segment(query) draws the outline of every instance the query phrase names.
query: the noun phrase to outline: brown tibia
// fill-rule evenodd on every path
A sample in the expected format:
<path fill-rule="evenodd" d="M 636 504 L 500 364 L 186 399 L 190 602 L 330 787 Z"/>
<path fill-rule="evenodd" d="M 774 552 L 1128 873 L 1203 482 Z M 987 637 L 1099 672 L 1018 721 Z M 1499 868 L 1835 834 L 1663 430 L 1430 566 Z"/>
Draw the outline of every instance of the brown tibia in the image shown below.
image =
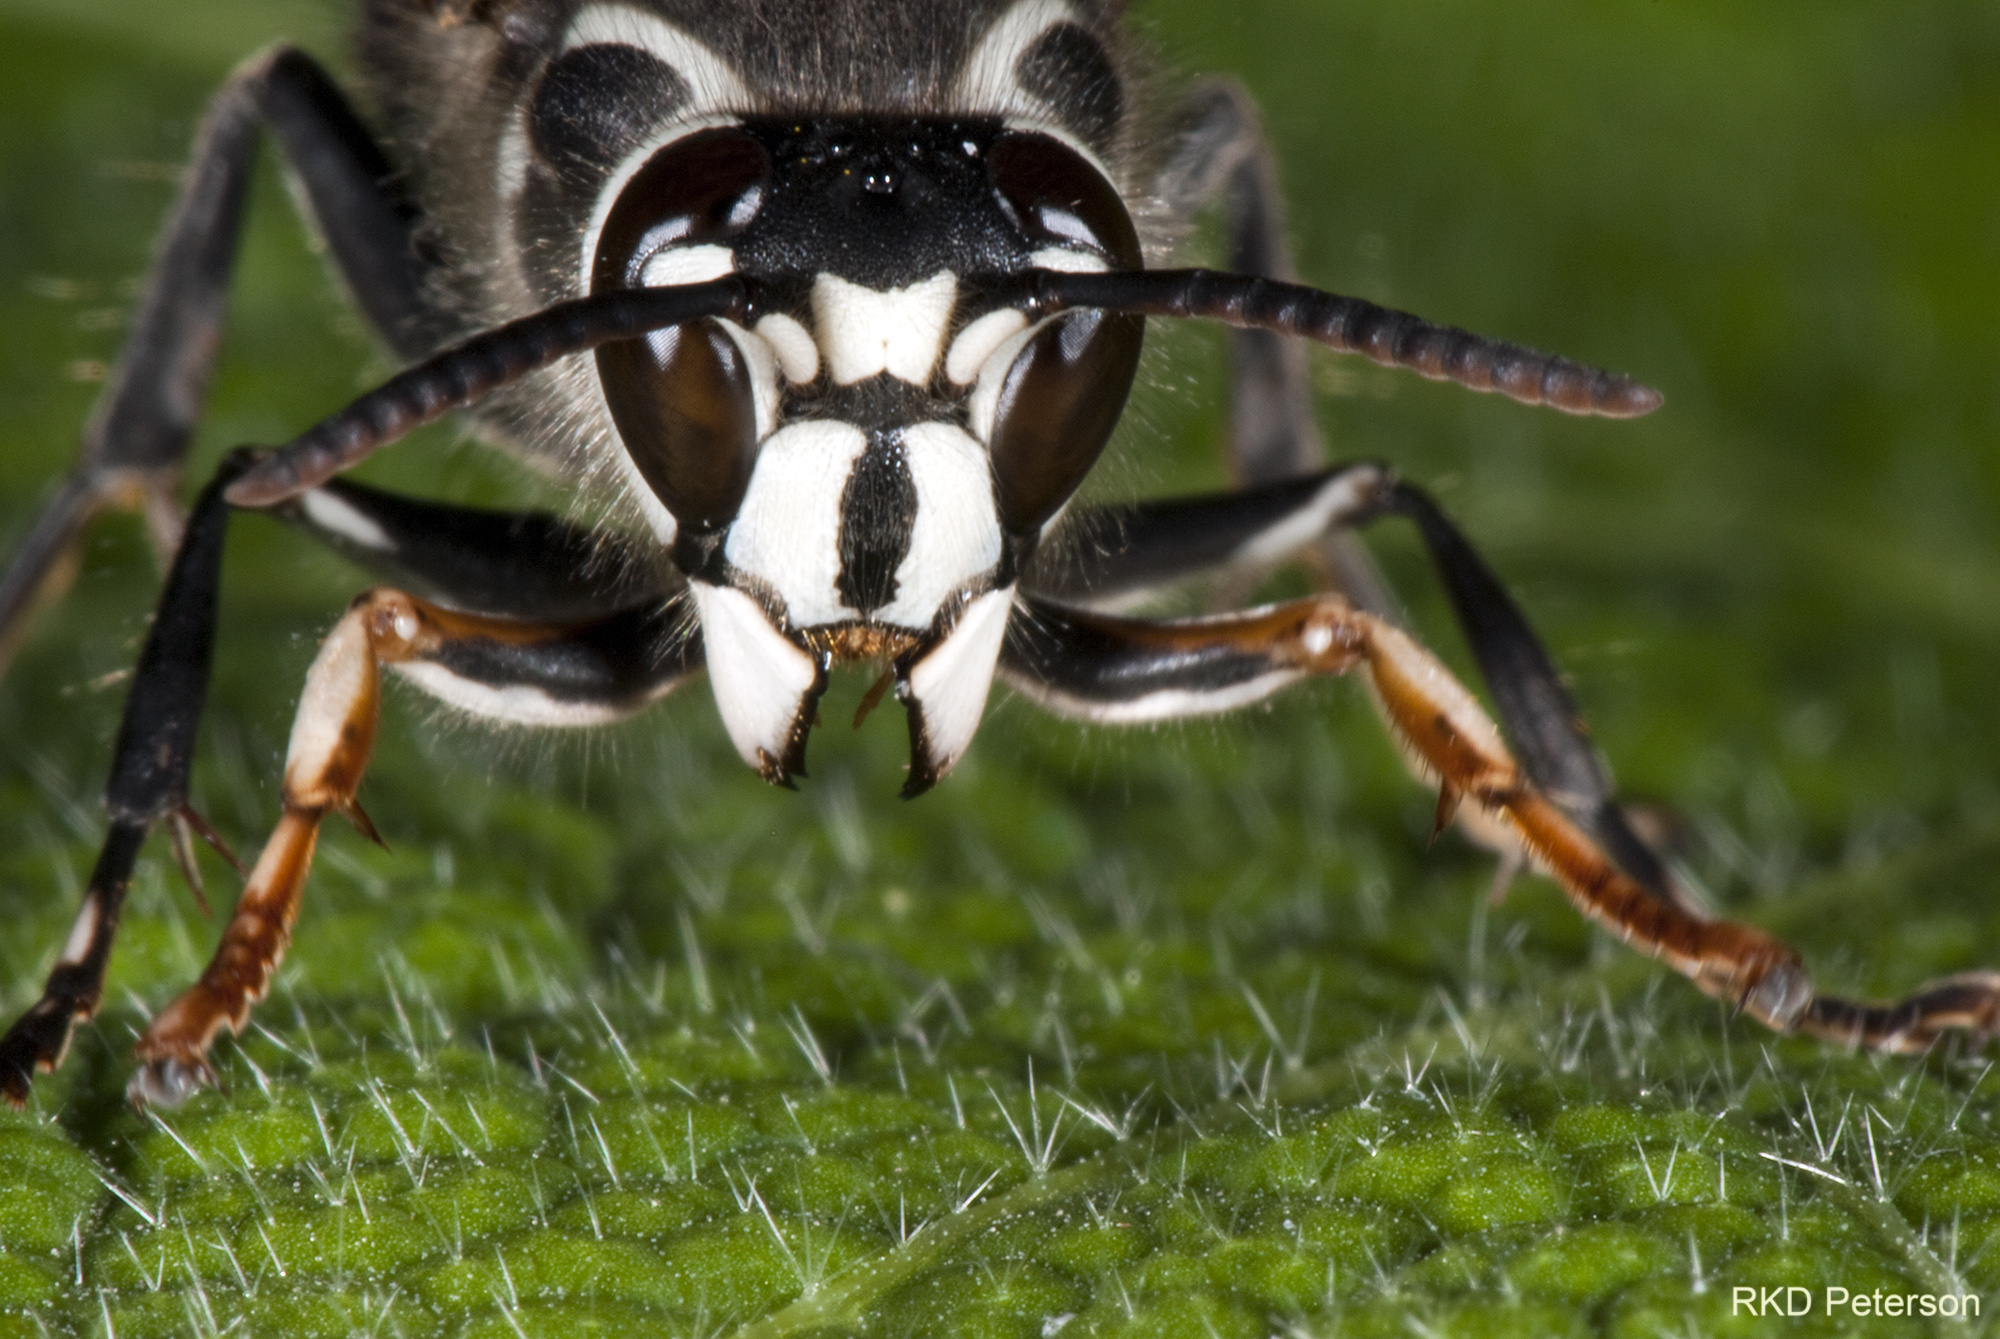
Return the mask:
<path fill-rule="evenodd" d="M 1445 793 L 1456 792 L 1512 830 L 1527 853 L 1561 885 L 1577 909 L 1639 950 L 1659 958 L 1712 996 L 1728 1001 L 1772 1028 L 1882 1050 L 1917 1052 L 1930 1048 L 1948 1031 L 1962 1031 L 1979 1043 L 2000 1033 L 2000 972 L 1969 972 L 1931 982 L 1895 1003 L 1858 1002 L 1816 993 L 1795 949 L 1759 930 L 1731 921 L 1704 918 L 1680 904 L 1663 900 L 1623 872 L 1554 803 L 1529 786 L 1482 711 L 1435 659 L 1394 628 L 1360 612 L 1348 616 L 1360 628 L 1365 664 L 1388 719 L 1419 759 L 1440 778 Z"/>
<path fill-rule="evenodd" d="M 127 1090 L 134 1103 L 175 1104 L 213 1076 L 206 1055 L 219 1030 L 240 1031 L 253 1004 L 264 997 L 289 943 L 322 819 L 331 811 L 355 816 L 365 833 L 373 831 L 355 805 L 355 794 L 372 752 L 379 714 L 379 665 L 408 659 L 441 640 L 440 617 L 459 619 L 398 592 L 377 589 L 357 598 L 327 638 L 309 670 L 289 744 L 283 787 L 283 813 L 252 871 L 214 955 L 200 979 L 155 1018 L 134 1048 L 142 1065 Z"/>
<path fill-rule="evenodd" d="M 1730 1001 L 1777 1030 L 1793 1030 L 1812 1000 L 1812 987 L 1795 951 L 1757 929 L 1728 921 L 1706 919 L 1664 900 L 1624 873 L 1555 805 L 1532 787 L 1483 710 L 1440 662 L 1400 630 L 1365 613 L 1348 611 L 1371 683 L 1387 719 L 1414 756 L 1440 782 L 1441 791 L 1507 828 L 1536 864 L 1554 878 L 1578 910 L 1637 949 L 1661 959 L 1709 994 Z"/>

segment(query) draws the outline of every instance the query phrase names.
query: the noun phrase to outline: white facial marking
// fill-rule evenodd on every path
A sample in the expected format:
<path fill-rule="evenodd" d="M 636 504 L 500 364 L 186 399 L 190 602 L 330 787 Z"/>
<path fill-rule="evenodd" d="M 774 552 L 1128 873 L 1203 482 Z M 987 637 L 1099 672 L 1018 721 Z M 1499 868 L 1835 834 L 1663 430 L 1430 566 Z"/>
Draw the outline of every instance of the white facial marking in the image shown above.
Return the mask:
<path fill-rule="evenodd" d="M 1334 643 L 1333 629 L 1325 623 L 1314 622 L 1307 625 L 1301 635 L 1301 644 L 1308 654 L 1316 658 L 1324 654 Z"/>
<path fill-rule="evenodd" d="M 967 402 L 968 427 L 978 440 L 990 445 L 999 396 L 1008 372 L 1029 341 L 1035 337 L 1048 322 L 1044 321 L 1020 330 L 999 344 L 987 357 L 980 368 L 976 385 Z"/>
<path fill-rule="evenodd" d="M 58 960 L 59 966 L 76 966 L 84 961 L 97 934 L 100 921 L 100 904 L 95 896 L 87 896 L 73 925 L 72 929 Z"/>
<path fill-rule="evenodd" d="M 715 245 L 696 245 L 683 247 L 667 247 L 650 256 L 641 271 L 641 284 L 646 287 L 662 287 L 697 284 L 734 273 L 734 255 L 728 248 Z"/>
<path fill-rule="evenodd" d="M 677 684 L 672 679 L 660 685 L 658 691 L 639 702 L 578 701 L 558 699 L 533 686 L 521 684 L 492 685 L 465 678 L 434 662 L 416 661 L 391 665 L 392 669 L 427 694 L 448 705 L 484 720 L 499 721 L 533 727 L 578 728 L 607 724 L 628 715 L 635 708 L 664 694 Z"/>
<path fill-rule="evenodd" d="M 939 776 L 949 771 L 969 746 L 982 717 L 1004 637 L 1013 596 L 1012 586 L 987 593 L 968 605 L 946 638 L 910 670 L 907 690 L 919 706 L 931 763 Z"/>
<path fill-rule="evenodd" d="M 816 680 L 818 669 L 810 657 L 773 628 L 760 605 L 742 592 L 697 581 L 690 584 L 702 625 L 704 652 L 718 711 L 735 746 L 745 761 L 762 772 L 765 757 L 782 757 L 805 696 Z"/>
<path fill-rule="evenodd" d="M 957 283 L 951 271 L 942 272 L 905 288 L 877 292 L 826 273 L 815 278 L 811 299 L 820 344 L 834 384 L 849 385 L 885 371 L 901 380 L 918 385 L 927 384 L 937 362 L 955 302 Z"/>
<path fill-rule="evenodd" d="M 672 143 L 704 130 L 739 124 L 736 117 L 712 113 L 676 121 L 640 145 L 624 158 L 606 180 L 593 204 L 591 216 L 580 237 L 577 288 L 579 292 L 589 292 L 592 284 L 598 240 L 610 212 L 626 186 L 653 156 Z"/>
<path fill-rule="evenodd" d="M 955 425 L 931 422 L 912 425 L 903 431 L 902 442 L 917 501 L 908 551 L 896 574 L 896 597 L 872 615 L 883 622 L 916 628 L 928 628 L 946 598 L 992 570 L 1002 554 L 1002 537 L 994 500 L 990 459 L 979 443 Z"/>
<path fill-rule="evenodd" d="M 819 367 L 819 350 L 810 333 L 792 317 L 775 312 L 759 320 L 753 328 L 771 347 L 787 380 L 794 384 L 803 384 L 811 381 L 817 376 Z"/>
<path fill-rule="evenodd" d="M 725 319 L 717 318 L 716 323 L 728 334 L 743 356 L 752 391 L 756 438 L 760 440 L 770 435 L 776 428 L 779 407 L 778 366 L 773 349 L 762 337 Z"/>
<path fill-rule="evenodd" d="M 1034 267 L 1056 271 L 1080 273 L 1101 273 L 1108 268 L 1104 259 L 1094 252 L 1088 252 L 1059 247 L 1041 248 L 1031 255 L 1030 262 Z"/>
<path fill-rule="evenodd" d="M 1053 26 L 1066 22 L 1089 28 L 1063 0 L 1021 0 L 990 27 L 977 46 L 954 87 L 955 104 L 968 111 L 1007 117 L 1010 127 L 1051 136 L 1065 144 L 1111 180 L 1116 181 L 1096 152 L 1056 123 L 1051 113 L 1057 111 L 1020 85 L 1015 77 L 1018 60 Z"/>
<path fill-rule="evenodd" d="M 805 627 L 853 618 L 857 612 L 843 605 L 835 583 L 839 570 L 840 499 L 855 463 L 868 446 L 864 433 L 850 424 L 825 420 L 790 424 L 770 436 L 762 445 L 744 498 L 724 546 L 727 560 L 768 583 L 784 600 L 792 626 Z"/>
<path fill-rule="evenodd" d="M 981 39 L 960 76 L 955 91 L 958 104 L 968 111 L 996 115 L 1043 116 L 1050 109 L 1020 86 L 1014 74 L 1019 58 L 1052 26 L 1078 20 L 1064 0 L 1021 0 L 994 22 Z"/>
<path fill-rule="evenodd" d="M 1279 562 L 1310 544 L 1336 523 L 1361 511 L 1368 496 L 1381 481 L 1379 474 L 1372 470 L 1353 470 L 1330 479 L 1312 499 L 1310 504 L 1253 537 L 1239 548 L 1234 560 L 1249 563 Z"/>
<path fill-rule="evenodd" d="M 603 185 L 584 233 L 578 292 L 589 292 L 597 238 L 613 202 L 633 173 L 663 144 L 711 124 L 730 122 L 719 112 L 747 108 L 752 100 L 741 80 L 712 49 L 681 28 L 628 3 L 590 4 L 577 13 L 564 36 L 561 54 L 583 46 L 601 44 L 628 46 L 647 52 L 677 73 L 689 89 L 689 102 L 681 111 L 681 118 L 627 158 Z M 524 123 L 518 117 L 501 136 L 498 175 L 501 201 L 511 206 L 525 182 L 530 149 Z M 498 233 L 501 255 L 513 253 L 510 228 L 503 222 Z"/>
<path fill-rule="evenodd" d="M 995 350 L 1027 325 L 1026 316 L 1016 309 L 1003 308 L 981 316 L 966 326 L 952 342 L 946 357 L 946 375 L 955 385 L 969 385 L 977 378 L 982 367 Z"/>
<path fill-rule="evenodd" d="M 562 52 L 593 44 L 629 45 L 650 53 L 680 75 L 690 88 L 690 114 L 699 115 L 720 110 L 746 108 L 750 97 L 738 76 L 713 50 L 685 30 L 634 6 L 623 4 L 593 4 L 578 12 L 564 37 Z"/>
<path fill-rule="evenodd" d="M 343 499 L 324 489 L 313 489 L 300 496 L 300 503 L 307 519 L 320 528 L 362 548 L 384 552 L 393 550 L 395 545 L 386 532 L 372 519 Z"/>

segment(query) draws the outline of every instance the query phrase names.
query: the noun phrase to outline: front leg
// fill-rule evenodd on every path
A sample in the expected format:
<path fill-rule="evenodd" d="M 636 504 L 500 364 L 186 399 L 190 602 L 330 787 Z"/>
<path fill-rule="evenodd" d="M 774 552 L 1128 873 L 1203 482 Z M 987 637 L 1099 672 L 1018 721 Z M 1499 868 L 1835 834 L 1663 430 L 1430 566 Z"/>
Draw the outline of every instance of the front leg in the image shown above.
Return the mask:
<path fill-rule="evenodd" d="M 700 650 L 683 599 L 614 540 L 592 537 L 544 514 L 483 512 L 337 483 L 282 506 L 279 513 L 311 534 L 449 603 L 507 617 L 435 613 L 448 635 L 430 653 L 400 663 L 427 690 L 474 716 L 556 725 L 594 723 L 639 709 L 700 667 Z M 153 824 L 165 822 L 174 840 L 174 854 L 199 895 L 189 833 L 211 834 L 187 804 L 189 775 L 212 662 L 223 554 L 230 513 L 223 494 L 258 457 L 241 450 L 228 456 L 195 502 L 136 669 L 120 723 L 104 800 L 112 822 L 72 928 L 37 1001 L 0 1037 L 0 1097 L 17 1106 L 26 1101 L 34 1075 L 59 1066 L 75 1025 L 95 1015 L 136 856 Z"/>
<path fill-rule="evenodd" d="M 452 611 L 391 589 L 376 589 L 357 598 L 326 639 L 308 672 L 287 753 L 280 818 L 250 875 L 215 953 L 199 980 L 156 1017 L 134 1048 L 142 1065 L 128 1089 L 135 1102 L 174 1105 L 212 1077 L 207 1052 L 220 1030 L 239 1031 L 266 992 L 289 944 L 321 822 L 330 814 L 342 814 L 371 839 L 380 840 L 355 798 L 375 740 L 380 708 L 380 667 L 395 666 L 426 691 L 483 717 L 543 725 L 590 724 L 626 715 L 665 694 L 700 667 L 700 652 L 685 611 L 676 604 L 649 605 L 583 626 L 559 627 Z"/>
<path fill-rule="evenodd" d="M 1342 533 L 1390 515 L 1415 522 L 1527 774 L 1539 790 L 1564 808 L 1625 871 L 1663 899 L 1688 904 L 1687 896 L 1659 856 L 1637 835 L 1617 798 L 1613 779 L 1585 730 L 1580 710 L 1525 615 L 1483 558 L 1432 499 L 1379 463 L 1358 462 L 1248 490 L 1078 509 L 1063 531 L 1063 542 L 1039 558 L 1030 583 L 1036 593 L 1096 607 L 1113 607 L 1206 571 L 1257 570 L 1295 555 L 1329 534 Z M 1381 608 L 1356 600 L 1377 615 Z"/>
<path fill-rule="evenodd" d="M 1228 615 L 1172 622 L 1126 619 L 1024 598 L 1010 624 L 1000 672 L 1012 686 L 1059 714 L 1103 722 L 1148 722 L 1220 712 L 1253 702 L 1311 676 L 1360 672 L 1406 752 L 1440 785 L 1439 821 L 1464 806 L 1510 834 L 1538 867 L 1554 878 L 1579 912 L 1691 979 L 1705 993 L 1724 999 L 1772 1027 L 1887 1050 L 1923 1050 L 1947 1030 L 1965 1030 L 1982 1039 L 2000 1030 L 2000 972 L 1969 973 L 1933 982 L 1894 1004 L 1854 1002 L 1817 993 L 1795 950 L 1754 927 L 1704 916 L 1638 883 L 1528 777 L 1478 703 L 1438 660 L 1394 625 L 1329 595 Z"/>

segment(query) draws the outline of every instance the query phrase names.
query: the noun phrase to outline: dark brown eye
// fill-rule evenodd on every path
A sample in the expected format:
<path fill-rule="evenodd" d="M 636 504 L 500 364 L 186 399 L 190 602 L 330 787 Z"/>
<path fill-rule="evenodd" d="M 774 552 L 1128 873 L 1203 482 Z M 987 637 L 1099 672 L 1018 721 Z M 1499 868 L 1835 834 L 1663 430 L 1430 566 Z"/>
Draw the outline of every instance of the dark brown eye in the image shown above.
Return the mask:
<path fill-rule="evenodd" d="M 592 270 L 592 291 L 639 286 L 646 262 L 668 246 L 719 242 L 740 231 L 754 218 L 763 197 L 770 170 L 768 155 L 755 138 L 738 128 L 721 128 L 695 133 L 660 150 L 623 186 L 599 236 Z"/>
<path fill-rule="evenodd" d="M 748 484 L 757 448 L 755 396 L 743 356 L 730 335 L 715 321 L 703 321 L 601 346 L 595 354 L 603 393 L 620 436 L 637 469 L 686 534 L 719 532 L 733 520 Z M 762 198 L 770 164 L 763 148 L 745 132 L 726 128 L 697 133 L 668 146 L 641 168 L 623 188 L 599 236 L 593 271 L 593 292 L 641 286 L 648 262 L 671 247 L 722 243 L 751 221 Z"/>
<path fill-rule="evenodd" d="M 614 421 L 631 458 L 650 487 L 684 530 L 713 531 L 728 526 L 745 493 L 756 454 L 755 400 L 742 355 L 730 335 L 711 320 L 601 346 L 596 355 L 602 386 Z"/>
<path fill-rule="evenodd" d="M 1085 310 L 1062 316 L 1034 335 L 1009 368 L 998 395 L 989 443 L 1000 519 L 1010 534 L 1032 536 L 1061 507 L 1093 467 L 1120 415 L 1134 376 L 1143 338 L 1143 318 Z M 1110 269 L 1139 269 L 1143 263 L 1135 228 L 1116 190 L 1081 154 L 1048 135 L 1012 131 L 999 137 L 988 156 L 990 177 L 1002 202 L 1032 244 L 1096 253 Z"/>
<path fill-rule="evenodd" d="M 997 401 L 990 445 L 998 511 L 1003 526 L 1014 535 L 1032 535 L 1053 516 L 1089 473 L 1117 422 L 1133 381 L 1143 339 L 1143 318 L 1086 310 L 1063 316 L 1035 335 L 1009 368 Z"/>
<path fill-rule="evenodd" d="M 1112 269 L 1137 269 L 1142 265 L 1137 233 L 1115 188 L 1080 154 L 1049 135 L 1014 131 L 999 137 L 988 154 L 989 174 L 999 197 L 1023 230 L 1038 245 L 1083 247 L 1100 253 Z"/>

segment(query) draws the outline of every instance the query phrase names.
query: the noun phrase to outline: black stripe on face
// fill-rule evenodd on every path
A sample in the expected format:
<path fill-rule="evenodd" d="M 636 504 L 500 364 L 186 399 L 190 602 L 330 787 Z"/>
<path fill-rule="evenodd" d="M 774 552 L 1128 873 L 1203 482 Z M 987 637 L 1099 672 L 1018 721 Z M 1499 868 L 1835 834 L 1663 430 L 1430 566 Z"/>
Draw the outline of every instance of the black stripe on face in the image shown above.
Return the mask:
<path fill-rule="evenodd" d="M 891 602 L 898 592 L 896 573 L 908 553 L 918 504 L 918 496 L 899 431 L 870 431 L 868 448 L 856 462 L 841 495 L 838 549 L 840 567 L 835 584 L 843 604 L 865 615 Z"/>
<path fill-rule="evenodd" d="M 528 131 L 537 154 L 568 181 L 600 180 L 688 101 L 692 93 L 684 77 L 653 55 L 634 46 L 605 43 L 580 46 L 557 57 L 546 69 L 528 111 Z"/>
<path fill-rule="evenodd" d="M 1121 87 L 1116 72 L 1099 41 L 1074 22 L 1053 25 L 1015 61 L 1014 74 L 1022 88 L 1059 112 L 1071 128 L 1095 149 L 1104 150 L 1115 135 L 1123 110 Z"/>

